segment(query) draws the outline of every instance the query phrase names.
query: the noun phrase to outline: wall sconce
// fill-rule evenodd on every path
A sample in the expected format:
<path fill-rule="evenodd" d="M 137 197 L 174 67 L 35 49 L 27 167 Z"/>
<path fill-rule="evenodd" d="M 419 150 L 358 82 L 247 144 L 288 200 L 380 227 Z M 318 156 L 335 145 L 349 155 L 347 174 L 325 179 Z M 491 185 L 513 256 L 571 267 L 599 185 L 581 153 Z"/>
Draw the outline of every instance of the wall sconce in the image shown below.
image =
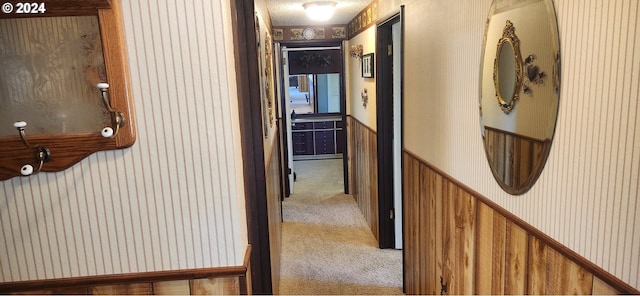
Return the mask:
<path fill-rule="evenodd" d="M 38 151 L 36 155 L 36 161 L 40 163 L 35 171 L 34 168 L 31 164 L 26 164 L 21 167 L 20 172 L 23 176 L 27 176 L 39 173 L 42 168 L 44 163 L 50 160 L 51 153 L 49 149 L 42 145 L 32 146 L 27 140 L 25 134 L 25 128 L 28 124 L 24 121 L 19 121 L 14 123 L 14 127 L 18 130 L 22 143 L 30 150 L 37 149 Z"/>
<path fill-rule="evenodd" d="M 316 21 L 325 21 L 331 18 L 334 13 L 335 9 L 337 3 L 332 1 L 317 1 L 313 2 L 310 2 L 303 4 L 306 13 L 309 18 Z"/>
<path fill-rule="evenodd" d="M 360 59 L 362 58 L 363 52 L 363 45 L 361 44 L 359 45 L 355 45 L 350 48 L 350 56 L 359 60 Z"/>
<path fill-rule="evenodd" d="M 120 127 L 124 126 L 125 122 L 125 118 L 122 113 L 112 108 L 109 102 L 108 96 L 108 92 L 109 84 L 107 83 L 99 83 L 95 86 L 101 91 L 102 98 L 106 108 L 111 114 L 112 122 L 115 129 L 111 127 L 106 127 L 101 130 L 101 135 L 106 138 L 111 138 L 116 137 L 119 131 Z"/>

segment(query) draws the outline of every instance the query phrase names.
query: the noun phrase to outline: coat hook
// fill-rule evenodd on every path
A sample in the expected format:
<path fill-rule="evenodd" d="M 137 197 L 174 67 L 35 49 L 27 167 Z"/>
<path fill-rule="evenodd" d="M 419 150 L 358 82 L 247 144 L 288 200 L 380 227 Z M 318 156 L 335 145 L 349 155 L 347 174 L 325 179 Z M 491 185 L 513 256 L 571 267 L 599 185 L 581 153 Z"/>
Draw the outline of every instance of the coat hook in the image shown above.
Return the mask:
<path fill-rule="evenodd" d="M 14 127 L 18 130 L 21 140 L 26 147 L 30 149 L 37 149 L 36 159 L 39 163 L 36 171 L 31 164 L 26 164 L 21 167 L 20 171 L 22 175 L 27 176 L 39 173 L 42 169 L 44 162 L 50 161 L 50 156 L 51 154 L 49 149 L 42 145 L 32 146 L 27 140 L 25 134 L 25 128 L 28 124 L 24 121 L 19 121 L 14 123 Z"/>
<path fill-rule="evenodd" d="M 112 138 L 116 137 L 118 133 L 120 128 L 125 125 L 125 119 L 124 115 L 120 112 L 112 108 L 109 102 L 108 93 L 109 83 L 99 83 L 95 86 L 100 90 L 102 96 L 103 102 L 108 111 L 111 113 L 113 126 L 115 127 L 115 131 L 113 127 L 106 127 L 101 130 L 101 135 L 106 138 Z"/>

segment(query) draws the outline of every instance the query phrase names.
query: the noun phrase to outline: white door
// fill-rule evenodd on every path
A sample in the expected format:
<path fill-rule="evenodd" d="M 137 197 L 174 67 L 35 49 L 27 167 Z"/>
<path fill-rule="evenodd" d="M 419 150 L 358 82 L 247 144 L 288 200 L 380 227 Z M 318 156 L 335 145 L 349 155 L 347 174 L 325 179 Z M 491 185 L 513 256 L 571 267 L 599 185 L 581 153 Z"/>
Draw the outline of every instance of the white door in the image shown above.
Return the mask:
<path fill-rule="evenodd" d="M 286 115 L 283 121 L 287 139 L 287 147 L 286 152 L 288 156 L 288 166 L 289 170 L 284 170 L 290 172 L 288 176 L 289 180 L 289 190 L 292 195 L 294 192 L 294 169 L 293 154 L 292 131 L 291 106 L 291 101 L 289 93 L 289 73 L 288 52 L 286 46 L 282 46 L 282 57 L 285 62 L 283 69 L 283 82 L 284 80 L 283 92 L 285 95 L 284 106 L 285 113 Z"/>
<path fill-rule="evenodd" d="M 394 169 L 394 210 L 395 218 L 394 222 L 395 238 L 395 249 L 403 249 L 402 238 L 402 223 L 403 219 L 402 212 L 402 170 L 401 166 L 402 158 L 402 141 L 401 102 L 401 54 L 402 50 L 401 45 L 401 23 L 399 22 L 392 25 L 393 55 L 393 99 L 394 137 L 393 141 Z"/>

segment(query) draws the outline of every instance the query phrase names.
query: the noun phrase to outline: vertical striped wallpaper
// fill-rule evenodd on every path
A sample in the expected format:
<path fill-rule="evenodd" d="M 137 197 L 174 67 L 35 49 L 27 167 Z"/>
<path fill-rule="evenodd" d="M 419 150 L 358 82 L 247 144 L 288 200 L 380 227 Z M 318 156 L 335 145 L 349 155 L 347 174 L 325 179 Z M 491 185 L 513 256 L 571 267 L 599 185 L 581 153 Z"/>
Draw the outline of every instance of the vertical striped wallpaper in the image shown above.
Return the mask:
<path fill-rule="evenodd" d="M 123 15 L 138 133 L 137 143 L 129 149 L 96 153 L 66 171 L 55 173 L 43 173 L 27 178 L 15 178 L 0 183 L 0 281 L 4 282 L 125 273 L 242 265 L 247 242 L 240 142 L 229 3 L 225 1 L 183 0 L 122 0 Z"/>
<path fill-rule="evenodd" d="M 636 0 L 555 0 L 555 4 L 559 23 L 562 69 L 560 105 L 555 137 L 547 164 L 538 181 L 529 192 L 521 196 L 512 196 L 501 190 L 491 173 L 486 159 L 479 127 L 479 74 L 485 22 L 492 0 L 464 1 L 406 0 L 405 58 L 405 147 L 505 208 L 634 287 L 640 289 L 640 209 L 638 181 L 640 177 L 640 119 L 638 99 L 640 88 L 640 1 Z"/>

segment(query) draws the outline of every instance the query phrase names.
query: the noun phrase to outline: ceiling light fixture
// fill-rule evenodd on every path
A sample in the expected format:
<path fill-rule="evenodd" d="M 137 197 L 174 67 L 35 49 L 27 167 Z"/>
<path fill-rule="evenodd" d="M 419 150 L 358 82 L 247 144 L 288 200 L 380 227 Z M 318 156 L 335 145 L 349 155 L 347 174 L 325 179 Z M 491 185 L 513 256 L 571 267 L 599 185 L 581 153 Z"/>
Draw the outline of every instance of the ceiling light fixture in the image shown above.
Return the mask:
<path fill-rule="evenodd" d="M 336 6 L 336 2 L 330 1 L 316 1 L 314 2 L 310 2 L 303 4 L 305 10 L 308 17 L 313 20 L 318 21 L 325 21 L 329 19 L 333 15 Z"/>

